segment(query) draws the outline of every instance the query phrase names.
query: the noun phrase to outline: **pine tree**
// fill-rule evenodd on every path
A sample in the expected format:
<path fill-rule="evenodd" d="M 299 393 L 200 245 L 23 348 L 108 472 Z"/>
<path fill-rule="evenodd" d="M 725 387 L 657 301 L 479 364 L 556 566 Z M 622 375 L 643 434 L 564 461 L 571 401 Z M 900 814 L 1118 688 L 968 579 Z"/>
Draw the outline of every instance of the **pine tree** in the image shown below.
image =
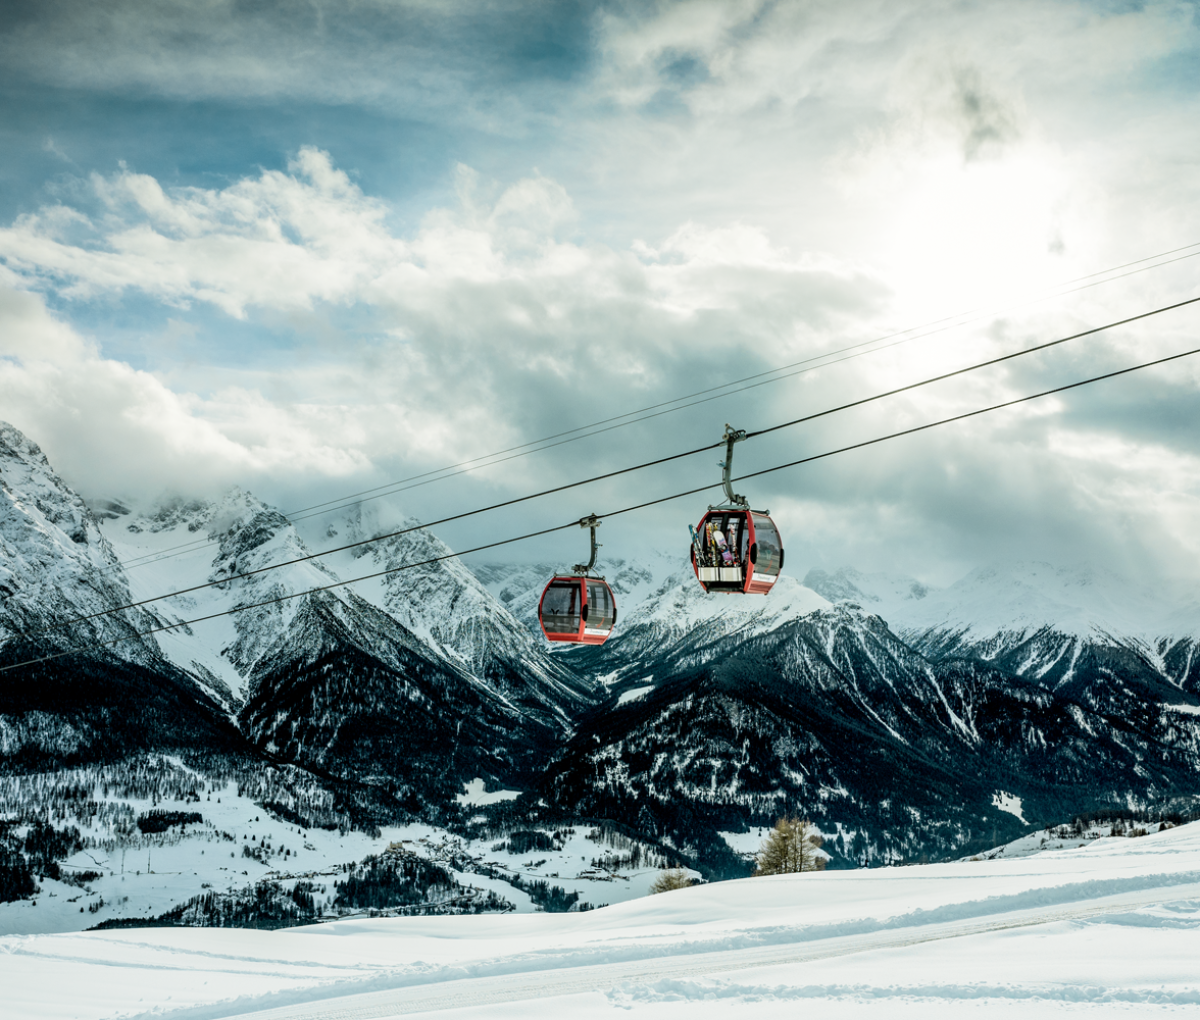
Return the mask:
<path fill-rule="evenodd" d="M 757 856 L 755 876 L 825 870 L 827 858 L 818 852 L 823 842 L 816 829 L 808 819 L 785 817 L 778 820 L 773 830 L 764 841 Z"/>

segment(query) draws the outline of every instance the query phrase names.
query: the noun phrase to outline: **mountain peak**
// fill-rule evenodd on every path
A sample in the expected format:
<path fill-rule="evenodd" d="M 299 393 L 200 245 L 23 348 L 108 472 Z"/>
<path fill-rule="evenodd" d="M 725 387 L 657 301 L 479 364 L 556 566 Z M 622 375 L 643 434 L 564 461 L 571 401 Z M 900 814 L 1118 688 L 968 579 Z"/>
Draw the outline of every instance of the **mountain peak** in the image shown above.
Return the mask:
<path fill-rule="evenodd" d="M 22 432 L 8 422 L 0 421 L 0 456 L 17 456 L 24 460 L 35 462 L 42 466 L 47 470 L 52 470 L 46 457 L 38 445 L 31 440 Z"/>
<path fill-rule="evenodd" d="M 0 590 L 4 595 L 4 615 L 0 623 L 0 642 L 23 639 L 33 647 L 82 648 L 100 655 L 150 661 L 156 653 L 154 642 L 137 638 L 136 631 L 150 627 L 150 616 L 138 610 L 111 611 L 131 602 L 128 586 L 112 548 L 101 531 L 98 520 L 81 497 L 58 476 L 39 447 L 14 426 L 0 422 Z"/>

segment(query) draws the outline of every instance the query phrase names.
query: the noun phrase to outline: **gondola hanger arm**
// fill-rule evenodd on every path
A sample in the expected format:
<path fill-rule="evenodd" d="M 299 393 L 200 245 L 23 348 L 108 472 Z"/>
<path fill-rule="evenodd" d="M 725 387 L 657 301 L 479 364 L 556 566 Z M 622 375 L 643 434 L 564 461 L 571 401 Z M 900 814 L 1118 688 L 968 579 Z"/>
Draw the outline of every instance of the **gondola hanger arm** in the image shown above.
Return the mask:
<path fill-rule="evenodd" d="M 731 479 L 734 444 L 748 438 L 745 430 L 735 429 L 727 422 L 722 438 L 726 445 L 726 456 L 724 461 L 717 464 L 723 469 L 723 485 L 728 505 L 745 509 L 749 509 L 749 503 L 745 496 L 734 493 Z"/>
<path fill-rule="evenodd" d="M 593 514 L 579 520 L 578 524 L 582 528 L 589 528 L 591 546 L 589 562 L 585 565 L 577 563 L 573 568 L 575 572 L 586 575 L 595 567 L 599 545 L 596 540 L 596 528 L 602 523 L 600 518 Z"/>

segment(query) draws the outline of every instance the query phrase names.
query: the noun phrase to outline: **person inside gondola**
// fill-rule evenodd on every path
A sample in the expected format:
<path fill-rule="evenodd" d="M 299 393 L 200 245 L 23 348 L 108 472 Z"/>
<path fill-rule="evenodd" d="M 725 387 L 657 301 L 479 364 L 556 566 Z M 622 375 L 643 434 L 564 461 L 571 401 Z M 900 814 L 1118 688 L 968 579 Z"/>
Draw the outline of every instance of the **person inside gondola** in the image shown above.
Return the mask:
<path fill-rule="evenodd" d="M 722 555 L 723 565 L 729 567 L 740 566 L 740 559 L 738 555 L 738 536 L 741 530 L 741 523 L 738 517 L 732 516 L 726 519 L 725 527 L 726 547 Z"/>

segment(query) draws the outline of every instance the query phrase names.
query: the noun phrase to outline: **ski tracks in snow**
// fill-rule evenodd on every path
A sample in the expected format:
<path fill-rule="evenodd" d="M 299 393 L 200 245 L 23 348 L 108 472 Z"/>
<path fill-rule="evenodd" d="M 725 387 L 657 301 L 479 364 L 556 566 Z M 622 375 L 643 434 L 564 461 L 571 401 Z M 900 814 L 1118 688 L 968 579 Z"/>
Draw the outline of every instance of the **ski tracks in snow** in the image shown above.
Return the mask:
<path fill-rule="evenodd" d="M 788 944 L 683 954 L 666 950 L 650 958 L 574 966 L 568 953 L 544 969 L 436 982 L 298 1003 L 254 1012 L 231 1011 L 229 1004 L 153 1015 L 201 1020 L 238 1017 L 242 1020 L 369 1020 L 538 1001 L 598 992 L 606 995 L 614 1007 L 682 1000 L 741 999 L 795 1000 L 852 996 L 877 1000 L 891 996 L 972 999 L 990 998 L 1068 1002 L 1200 1004 L 1200 990 L 1151 992 L 1139 988 L 1089 987 L 1032 988 L 1023 986 L 961 983 L 917 984 L 889 988 L 862 984 L 725 984 L 718 979 L 752 969 L 804 964 L 882 950 L 894 950 L 1006 931 L 1121 914 L 1169 901 L 1200 900 L 1200 882 L 1117 894 L 1087 903 L 1011 911 L 981 919 L 922 924 Z"/>

